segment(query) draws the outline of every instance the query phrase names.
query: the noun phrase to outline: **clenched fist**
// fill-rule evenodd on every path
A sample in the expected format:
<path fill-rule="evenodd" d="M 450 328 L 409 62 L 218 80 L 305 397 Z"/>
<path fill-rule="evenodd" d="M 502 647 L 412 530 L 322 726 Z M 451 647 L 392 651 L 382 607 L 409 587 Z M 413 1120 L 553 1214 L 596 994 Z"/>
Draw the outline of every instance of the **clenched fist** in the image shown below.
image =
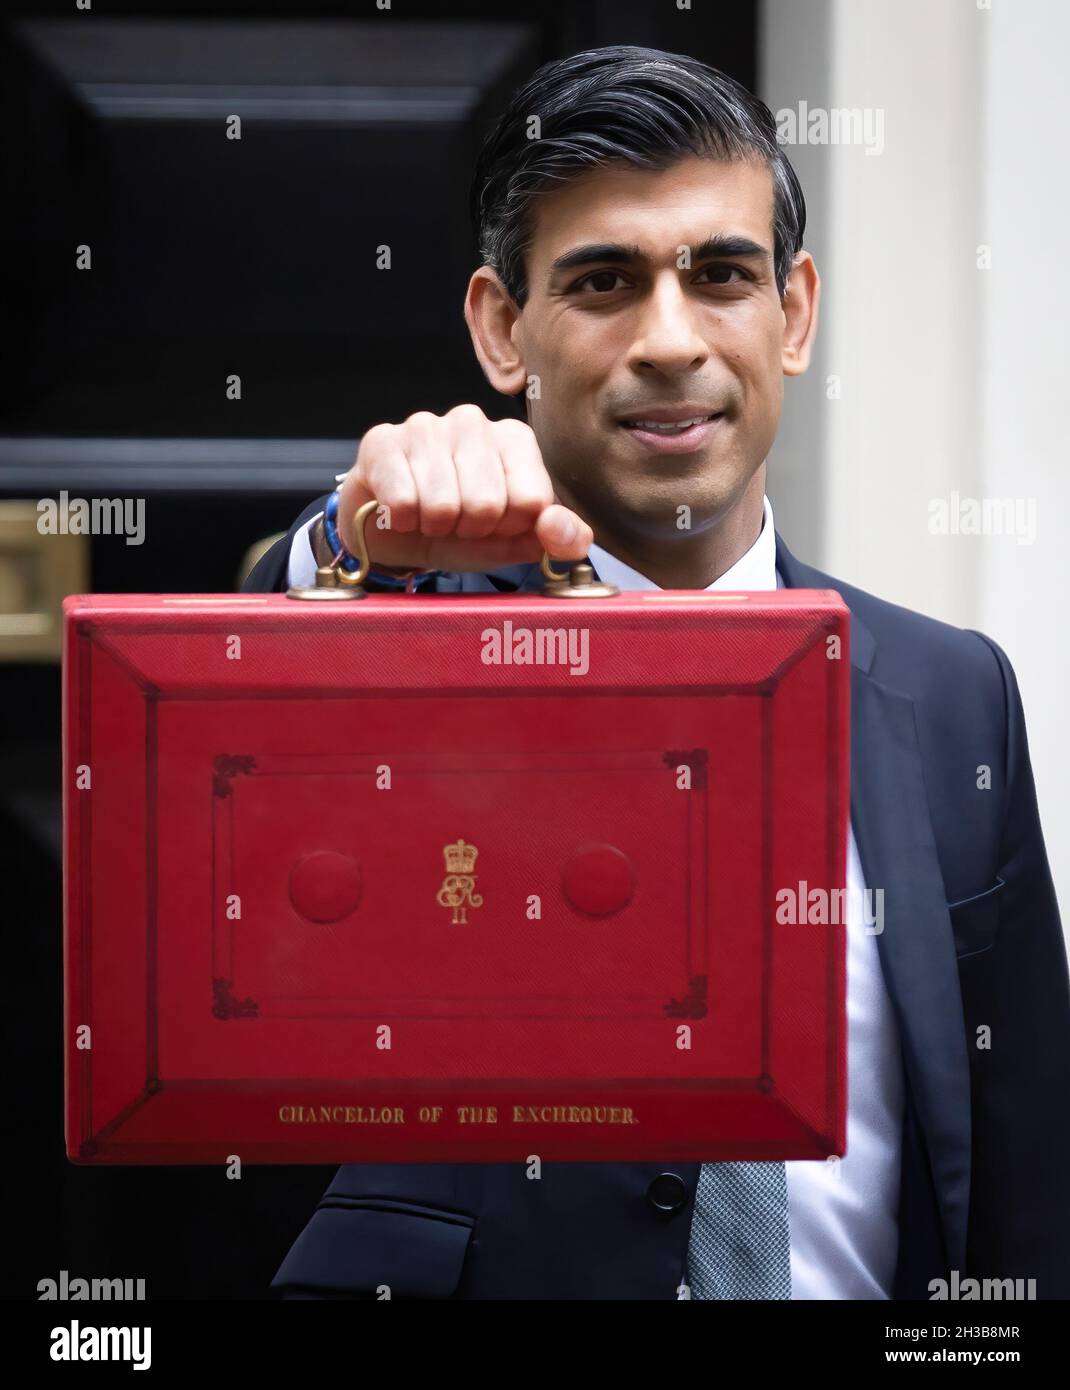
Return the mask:
<path fill-rule="evenodd" d="M 532 429 L 516 419 L 490 421 L 475 404 L 463 404 L 440 416 L 418 411 L 399 425 L 379 424 L 363 435 L 355 463 L 340 487 L 338 523 L 342 541 L 351 553 L 357 553 L 352 525 L 357 508 L 372 497 L 388 509 L 389 529 L 381 529 L 374 516 L 364 530 L 373 562 L 392 567 L 478 572 L 541 559 L 544 550 L 557 560 L 582 560 L 593 540 L 593 531 L 576 513 L 554 501 L 552 486 Z"/>

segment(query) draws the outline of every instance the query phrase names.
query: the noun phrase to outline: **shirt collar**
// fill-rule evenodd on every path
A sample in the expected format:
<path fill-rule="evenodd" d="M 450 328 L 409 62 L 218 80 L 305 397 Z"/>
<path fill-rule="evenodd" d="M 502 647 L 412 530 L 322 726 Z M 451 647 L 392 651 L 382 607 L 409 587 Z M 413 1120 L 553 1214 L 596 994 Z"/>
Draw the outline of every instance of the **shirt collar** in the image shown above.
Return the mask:
<path fill-rule="evenodd" d="M 771 504 L 767 496 L 763 498 L 763 523 L 759 536 L 749 550 L 724 573 L 707 586 L 708 590 L 726 589 L 756 591 L 775 590 L 778 586 L 775 534 Z M 652 590 L 660 588 L 655 583 L 597 545 L 592 543 L 588 553 L 589 559 L 601 581 L 614 584 L 622 590 Z"/>

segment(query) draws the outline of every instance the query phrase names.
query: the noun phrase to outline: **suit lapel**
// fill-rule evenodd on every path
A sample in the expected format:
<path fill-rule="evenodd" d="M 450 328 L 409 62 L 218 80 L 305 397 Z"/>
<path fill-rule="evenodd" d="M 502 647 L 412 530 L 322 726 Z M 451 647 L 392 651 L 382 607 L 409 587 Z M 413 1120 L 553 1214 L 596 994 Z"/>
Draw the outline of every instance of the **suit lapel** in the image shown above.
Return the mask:
<path fill-rule="evenodd" d="M 970 1077 L 954 943 L 926 794 L 912 698 L 877 681 L 870 670 L 876 650 L 876 641 L 857 613 L 851 610 L 852 707 L 851 752 L 851 812 L 866 888 L 884 888 L 884 923 L 876 944 L 899 1029 L 906 1075 L 928 1145 L 950 1268 L 964 1268 L 970 1173 Z M 777 564 L 787 587 L 835 588 L 834 580 L 797 562 L 777 535 Z"/>

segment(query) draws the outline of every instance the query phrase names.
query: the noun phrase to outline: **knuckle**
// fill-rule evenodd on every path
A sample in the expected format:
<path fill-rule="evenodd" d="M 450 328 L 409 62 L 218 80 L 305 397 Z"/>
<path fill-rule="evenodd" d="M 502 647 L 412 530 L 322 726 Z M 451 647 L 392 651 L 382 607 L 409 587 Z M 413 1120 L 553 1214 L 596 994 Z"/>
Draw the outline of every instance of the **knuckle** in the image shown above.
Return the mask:
<path fill-rule="evenodd" d="M 478 525 L 493 526 L 505 512 L 505 505 L 504 498 L 499 502 L 492 498 L 483 496 L 464 505 L 464 515 L 467 520 Z"/>
<path fill-rule="evenodd" d="M 405 421 L 405 426 L 410 429 L 414 428 L 422 430 L 435 429 L 440 423 L 441 418 L 426 410 L 422 410 L 410 414 Z"/>
<path fill-rule="evenodd" d="M 549 493 L 544 494 L 528 488 L 524 488 L 510 493 L 509 508 L 511 512 L 523 515 L 536 516 L 540 513 L 549 505 L 553 495 Z"/>
<path fill-rule="evenodd" d="M 507 417 L 493 423 L 494 430 L 506 439 L 527 444 L 535 441 L 534 432 L 527 423 L 513 417 Z"/>
<path fill-rule="evenodd" d="M 486 420 L 484 413 L 480 407 L 473 403 L 461 403 L 451 409 L 449 413 L 451 421 L 462 423 L 470 422 L 474 423 Z"/>
<path fill-rule="evenodd" d="M 392 515 L 401 515 L 415 510 L 417 500 L 416 491 L 408 475 L 402 476 L 399 469 L 390 469 L 389 472 L 380 470 L 373 479 L 375 495 L 380 504 L 390 508 Z"/>
<path fill-rule="evenodd" d="M 551 491 L 549 475 L 545 467 L 534 432 L 522 422 L 512 422 L 513 428 L 504 428 L 498 436 L 498 444 L 503 460 L 512 466 L 510 472 L 524 490 Z"/>
<path fill-rule="evenodd" d="M 364 479 L 366 486 L 382 501 L 394 505 L 415 495 L 415 486 L 405 458 L 392 450 L 369 460 Z"/>
<path fill-rule="evenodd" d="M 396 427 L 386 421 L 372 426 L 364 432 L 358 445 L 357 462 L 375 450 L 391 440 Z"/>
<path fill-rule="evenodd" d="M 435 500 L 421 503 L 420 512 L 421 529 L 438 533 L 444 530 L 451 530 L 455 524 L 460 511 L 459 504 L 445 500 Z"/>

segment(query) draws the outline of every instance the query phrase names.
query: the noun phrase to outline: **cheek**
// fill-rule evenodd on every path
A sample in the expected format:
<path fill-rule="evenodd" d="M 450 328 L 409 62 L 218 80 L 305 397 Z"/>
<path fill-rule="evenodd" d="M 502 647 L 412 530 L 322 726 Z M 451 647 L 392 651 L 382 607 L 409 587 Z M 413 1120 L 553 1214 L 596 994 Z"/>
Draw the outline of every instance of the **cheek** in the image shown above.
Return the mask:
<path fill-rule="evenodd" d="M 541 378 L 543 399 L 574 402 L 596 393 L 601 377 L 593 351 L 570 341 L 566 344 L 559 342 L 544 345 L 539 355 L 541 370 L 537 367 L 532 369 Z"/>
<path fill-rule="evenodd" d="M 746 330 L 721 343 L 722 355 L 729 362 L 736 377 L 744 385 L 746 397 L 753 401 L 771 401 L 778 398 L 782 390 L 781 336 L 774 325 L 750 324 Z"/>

